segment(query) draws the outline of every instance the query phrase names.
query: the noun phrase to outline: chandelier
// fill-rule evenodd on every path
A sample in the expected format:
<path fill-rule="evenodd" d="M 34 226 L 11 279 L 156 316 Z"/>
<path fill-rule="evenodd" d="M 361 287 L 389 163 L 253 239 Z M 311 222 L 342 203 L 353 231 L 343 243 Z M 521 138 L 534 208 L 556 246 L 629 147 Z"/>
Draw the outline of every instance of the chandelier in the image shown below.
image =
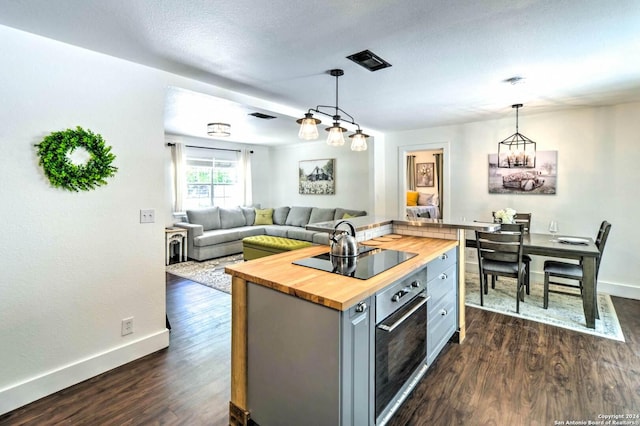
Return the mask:
<path fill-rule="evenodd" d="M 536 164 L 536 143 L 522 134 L 518 130 L 518 109 L 524 104 L 515 104 L 511 107 L 516 109 L 516 133 L 498 143 L 498 168 L 535 168 Z"/>
<path fill-rule="evenodd" d="M 226 137 L 230 136 L 230 124 L 224 123 L 209 123 L 207 126 L 207 133 L 209 136 L 220 137 Z"/>
<path fill-rule="evenodd" d="M 301 125 L 298 136 L 302 139 L 307 140 L 315 140 L 319 137 L 317 125 L 322 121 L 313 117 L 313 113 L 321 114 L 333 118 L 333 125 L 325 130 L 328 131 L 327 144 L 333 146 L 340 146 L 345 144 L 344 134 L 348 130 L 341 126 L 341 121 L 357 126 L 356 132 L 348 137 L 352 139 L 351 146 L 351 151 L 365 151 L 367 148 L 366 138 L 370 135 L 363 133 L 359 126 L 354 120 L 352 116 L 338 106 L 338 78 L 344 74 L 343 69 L 332 69 L 328 73 L 336 78 L 335 88 L 335 106 L 317 105 L 316 108 L 309 109 L 304 118 L 295 121 Z M 342 118 L 340 113 L 348 117 L 348 121 Z M 328 110 L 332 112 L 321 111 L 322 109 Z"/>

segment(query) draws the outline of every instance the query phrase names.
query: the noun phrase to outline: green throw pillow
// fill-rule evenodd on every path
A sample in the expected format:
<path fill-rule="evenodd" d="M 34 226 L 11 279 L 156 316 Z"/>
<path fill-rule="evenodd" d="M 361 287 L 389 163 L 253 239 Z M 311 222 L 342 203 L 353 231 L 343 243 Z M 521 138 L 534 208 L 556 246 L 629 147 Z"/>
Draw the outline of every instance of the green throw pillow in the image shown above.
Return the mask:
<path fill-rule="evenodd" d="M 254 225 L 273 225 L 273 215 L 274 209 L 268 208 L 270 209 L 255 209 L 255 220 Z"/>
<path fill-rule="evenodd" d="M 348 213 L 344 213 L 343 217 L 342 218 L 342 219 L 346 219 L 356 217 L 356 216 L 351 215 Z"/>

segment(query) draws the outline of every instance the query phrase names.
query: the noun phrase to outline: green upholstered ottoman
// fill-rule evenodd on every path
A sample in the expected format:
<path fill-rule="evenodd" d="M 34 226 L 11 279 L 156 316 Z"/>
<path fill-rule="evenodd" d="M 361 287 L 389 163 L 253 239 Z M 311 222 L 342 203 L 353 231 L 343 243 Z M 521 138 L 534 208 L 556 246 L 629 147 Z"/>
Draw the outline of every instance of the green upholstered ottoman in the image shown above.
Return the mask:
<path fill-rule="evenodd" d="M 312 244 L 309 242 L 279 237 L 264 235 L 260 235 L 243 238 L 243 256 L 245 261 L 288 251 L 294 250 L 311 246 Z"/>

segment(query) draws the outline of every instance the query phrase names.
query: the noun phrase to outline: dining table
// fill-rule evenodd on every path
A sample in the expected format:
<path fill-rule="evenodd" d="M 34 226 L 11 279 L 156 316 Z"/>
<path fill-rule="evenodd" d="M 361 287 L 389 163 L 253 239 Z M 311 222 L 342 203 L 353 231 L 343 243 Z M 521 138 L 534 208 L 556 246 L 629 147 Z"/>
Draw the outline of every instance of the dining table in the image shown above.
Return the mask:
<path fill-rule="evenodd" d="M 583 276 L 582 303 L 587 328 L 595 329 L 595 323 L 597 307 L 596 265 L 600 252 L 593 239 L 589 237 L 580 237 L 581 243 L 574 243 L 564 242 L 562 237 L 549 234 L 535 233 L 526 233 L 523 238 L 523 254 L 543 256 L 557 258 L 578 260 L 582 264 Z M 466 242 L 466 246 L 475 248 L 476 244 L 475 235 L 472 238 L 467 235 Z"/>

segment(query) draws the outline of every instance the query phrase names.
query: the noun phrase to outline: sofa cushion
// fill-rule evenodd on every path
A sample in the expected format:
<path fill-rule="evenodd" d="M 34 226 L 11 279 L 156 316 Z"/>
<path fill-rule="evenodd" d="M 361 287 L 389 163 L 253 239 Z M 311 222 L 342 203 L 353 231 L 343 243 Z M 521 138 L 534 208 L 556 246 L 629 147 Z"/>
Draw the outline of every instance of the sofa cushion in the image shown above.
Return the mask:
<path fill-rule="evenodd" d="M 308 224 L 311 213 L 312 207 L 299 207 L 293 206 L 290 210 L 285 223 L 286 225 L 297 226 L 302 227 Z"/>
<path fill-rule="evenodd" d="M 303 228 L 297 227 L 290 227 L 287 231 L 287 238 L 298 240 L 313 242 L 313 236 L 318 232 L 314 231 L 310 231 Z"/>
<path fill-rule="evenodd" d="M 330 221 L 334 221 L 335 209 L 327 208 L 320 208 L 312 207 L 311 214 L 308 223 L 316 223 Z"/>
<path fill-rule="evenodd" d="M 276 225 L 285 225 L 286 220 L 290 210 L 290 207 L 286 206 L 284 207 L 279 207 L 274 210 L 273 217 L 273 223 Z"/>
<path fill-rule="evenodd" d="M 215 206 L 217 207 L 212 207 L 199 209 L 189 210 L 186 211 L 189 223 L 202 225 L 205 231 L 209 230 L 218 229 L 221 227 L 221 224 L 219 212 L 219 207 Z"/>
<path fill-rule="evenodd" d="M 350 215 L 347 217 L 351 217 L 366 216 L 366 211 L 353 210 L 338 208 L 336 208 L 334 219 L 335 220 L 340 220 L 344 218 L 346 218 L 345 215 L 346 214 Z"/>
<path fill-rule="evenodd" d="M 241 240 L 246 237 L 265 234 L 263 229 L 250 226 L 242 226 L 237 228 L 227 229 L 221 229 L 204 232 L 202 236 L 194 238 L 194 245 L 197 247 L 204 247 L 212 245 L 219 244 Z"/>
<path fill-rule="evenodd" d="M 248 225 L 253 225 L 255 221 L 256 209 L 257 208 L 253 207 L 239 206 L 242 211 L 245 218 L 245 224 Z"/>
<path fill-rule="evenodd" d="M 220 208 L 220 224 L 222 229 L 227 229 L 234 228 L 246 225 L 246 220 L 244 215 L 239 206 L 234 208 Z"/>
<path fill-rule="evenodd" d="M 264 227 L 264 231 L 266 235 L 281 237 L 287 237 L 287 231 L 288 227 L 285 225 L 267 225 L 265 226 Z"/>
<path fill-rule="evenodd" d="M 273 225 L 273 217 L 274 209 L 255 209 L 255 218 L 254 225 Z"/>

